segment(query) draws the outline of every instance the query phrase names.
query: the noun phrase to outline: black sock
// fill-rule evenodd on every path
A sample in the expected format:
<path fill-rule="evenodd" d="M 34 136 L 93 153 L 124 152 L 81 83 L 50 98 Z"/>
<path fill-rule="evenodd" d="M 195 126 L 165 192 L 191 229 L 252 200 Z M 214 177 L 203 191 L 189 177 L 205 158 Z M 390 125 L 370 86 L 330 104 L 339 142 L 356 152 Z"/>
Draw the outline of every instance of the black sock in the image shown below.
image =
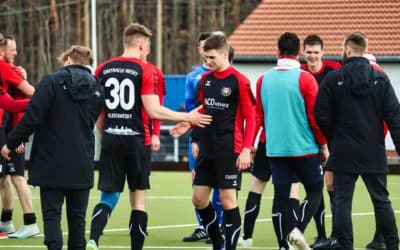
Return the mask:
<path fill-rule="evenodd" d="M 204 227 L 211 240 L 213 245 L 213 249 L 220 249 L 223 247 L 224 241 L 221 234 L 218 223 L 216 211 L 215 210 L 210 203 L 209 204 L 206 208 L 196 210 L 198 211 L 203 222 Z M 224 223 L 226 220 L 226 216 L 224 213 Z"/>
<path fill-rule="evenodd" d="M 36 222 L 36 218 L 35 213 L 26 213 L 23 215 L 24 225 L 28 225 L 35 224 Z"/>
<path fill-rule="evenodd" d="M 278 243 L 280 248 L 287 246 L 286 239 L 288 234 L 295 226 L 295 220 L 293 212 L 291 208 L 292 207 L 289 201 L 289 196 L 290 192 L 291 184 L 284 184 L 280 185 L 274 184 L 274 196 L 272 208 L 272 220 L 274 228 L 275 234 L 276 234 Z M 292 219 L 288 218 L 291 217 Z"/>
<path fill-rule="evenodd" d="M 148 217 L 146 212 L 137 210 L 132 210 L 129 224 L 129 228 L 131 240 L 131 250 L 142 250 L 144 244 L 145 238 L 147 235 L 147 223 Z"/>
<path fill-rule="evenodd" d="M 112 211 L 110 207 L 109 206 L 102 203 L 100 203 L 95 206 L 93 212 L 91 221 L 90 238 L 91 239 L 95 241 L 98 246 L 99 243 L 99 239 L 102 234 L 104 229 L 107 224 L 110 215 Z"/>
<path fill-rule="evenodd" d="M 225 249 L 228 250 L 232 250 L 236 249 L 237 242 L 240 235 L 241 222 L 241 218 L 240 214 L 239 209 L 237 206 L 236 208 L 228 210 L 224 210 L 225 233 L 225 238 L 226 240 L 225 245 Z"/>
<path fill-rule="evenodd" d="M 12 220 L 12 216 L 13 210 L 11 209 L 12 210 L 7 210 L 3 209 L 1 215 L 1 222 L 5 222 L 10 221 Z"/>
<path fill-rule="evenodd" d="M 306 196 L 300 207 L 299 220 L 297 224 L 297 227 L 303 232 L 318 208 L 322 197 L 322 188 L 323 184 L 321 181 L 320 183 L 309 185 L 305 185 Z"/>
<path fill-rule="evenodd" d="M 313 216 L 317 230 L 318 238 L 326 238 L 325 223 L 325 207 L 324 202 L 323 195 L 322 195 L 320 203 L 314 215 Z"/>
<path fill-rule="evenodd" d="M 289 198 L 290 211 L 292 212 L 294 219 L 294 223 L 297 224 L 299 214 L 300 204 L 299 200 L 296 198 Z"/>
<path fill-rule="evenodd" d="M 252 238 L 253 233 L 256 220 L 259 213 L 260 208 L 261 194 L 249 191 L 247 199 L 246 202 L 246 208 L 244 214 L 244 234 L 243 238 L 245 239 Z"/>

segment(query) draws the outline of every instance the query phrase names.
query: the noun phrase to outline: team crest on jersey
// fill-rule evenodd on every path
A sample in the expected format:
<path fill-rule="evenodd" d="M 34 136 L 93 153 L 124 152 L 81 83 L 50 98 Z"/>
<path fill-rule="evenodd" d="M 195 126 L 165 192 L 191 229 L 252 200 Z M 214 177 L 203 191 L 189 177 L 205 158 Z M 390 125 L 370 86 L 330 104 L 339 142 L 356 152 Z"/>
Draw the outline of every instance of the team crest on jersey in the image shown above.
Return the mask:
<path fill-rule="evenodd" d="M 221 89 L 221 93 L 223 96 L 227 96 L 231 95 L 232 90 L 230 90 L 232 89 L 228 87 L 224 87 Z"/>

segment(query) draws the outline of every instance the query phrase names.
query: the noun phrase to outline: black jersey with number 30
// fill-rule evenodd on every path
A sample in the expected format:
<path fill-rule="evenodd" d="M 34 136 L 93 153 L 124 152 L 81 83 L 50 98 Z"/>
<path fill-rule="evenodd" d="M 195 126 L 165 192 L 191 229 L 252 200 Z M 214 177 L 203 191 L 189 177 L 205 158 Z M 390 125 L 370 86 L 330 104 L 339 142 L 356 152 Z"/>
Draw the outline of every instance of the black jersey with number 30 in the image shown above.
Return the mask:
<path fill-rule="evenodd" d="M 113 151 L 120 150 L 132 150 L 134 136 L 144 136 L 147 119 L 142 118 L 146 115 L 142 104 L 141 95 L 150 94 L 157 94 L 153 74 L 149 67 L 138 59 L 134 58 L 120 57 L 116 57 L 98 66 L 95 75 L 102 79 L 105 91 L 105 108 L 102 146 Z"/>

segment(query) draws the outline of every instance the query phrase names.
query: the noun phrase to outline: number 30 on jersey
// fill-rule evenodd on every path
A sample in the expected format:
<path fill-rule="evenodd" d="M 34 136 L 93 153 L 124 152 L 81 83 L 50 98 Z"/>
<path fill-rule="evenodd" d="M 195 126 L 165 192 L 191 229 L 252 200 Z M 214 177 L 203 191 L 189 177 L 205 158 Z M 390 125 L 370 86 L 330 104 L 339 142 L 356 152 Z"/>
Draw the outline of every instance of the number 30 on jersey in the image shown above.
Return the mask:
<path fill-rule="evenodd" d="M 111 87 L 110 93 L 110 97 L 105 100 L 106 105 L 108 109 L 113 110 L 120 106 L 122 109 L 127 111 L 132 109 L 134 105 L 135 101 L 135 88 L 134 84 L 131 79 L 127 78 L 120 82 L 117 78 L 112 77 L 108 79 L 105 83 L 105 88 Z M 126 91 L 128 93 L 126 96 Z"/>

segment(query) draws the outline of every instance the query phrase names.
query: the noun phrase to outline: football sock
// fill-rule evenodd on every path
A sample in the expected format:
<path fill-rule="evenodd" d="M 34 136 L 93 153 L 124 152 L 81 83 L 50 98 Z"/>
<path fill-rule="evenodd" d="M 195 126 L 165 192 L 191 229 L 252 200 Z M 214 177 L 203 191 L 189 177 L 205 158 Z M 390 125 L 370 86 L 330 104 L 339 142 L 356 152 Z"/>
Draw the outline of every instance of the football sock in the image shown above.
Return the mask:
<path fill-rule="evenodd" d="M 129 228 L 130 235 L 131 239 L 131 250 L 142 250 L 144 244 L 145 238 L 147 235 L 147 223 L 148 217 L 146 212 L 137 210 L 132 210 L 130 219 Z"/>
<path fill-rule="evenodd" d="M 102 203 L 100 203 L 95 206 L 93 212 L 91 221 L 90 238 L 91 239 L 95 241 L 98 246 L 99 243 L 99 239 L 107 223 L 112 210 L 111 209 L 110 207 Z"/>
<path fill-rule="evenodd" d="M 249 191 L 247 199 L 246 202 L 246 206 L 244 214 L 244 234 L 243 238 L 245 239 L 252 238 L 253 233 L 256 220 L 259 213 L 260 208 L 261 194 Z"/>

